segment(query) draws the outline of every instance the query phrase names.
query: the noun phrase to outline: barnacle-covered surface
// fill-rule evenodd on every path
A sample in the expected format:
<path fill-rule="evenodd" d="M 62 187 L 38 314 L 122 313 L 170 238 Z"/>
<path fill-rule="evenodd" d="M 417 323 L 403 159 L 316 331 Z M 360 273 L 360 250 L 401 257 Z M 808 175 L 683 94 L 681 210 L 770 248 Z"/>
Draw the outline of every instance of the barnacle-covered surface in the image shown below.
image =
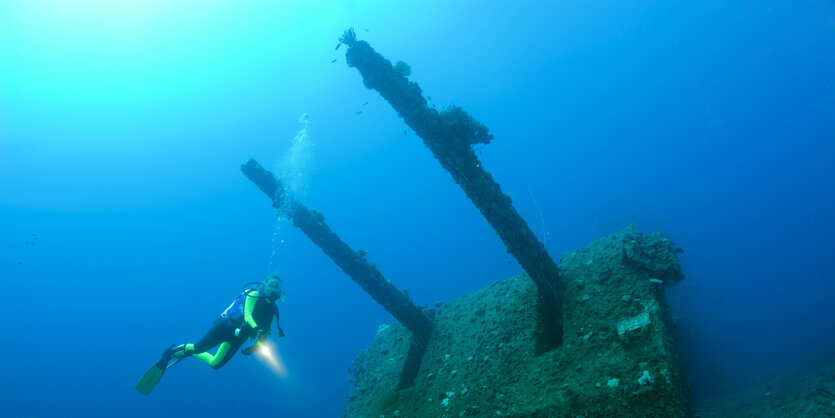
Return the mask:
<path fill-rule="evenodd" d="M 655 272 L 622 263 L 622 246 L 633 241 L 652 246 L 656 239 L 668 239 L 662 234 L 643 235 L 631 227 L 562 256 L 565 285 L 565 337 L 561 347 L 542 353 L 538 353 L 537 342 L 545 317 L 538 302 L 536 286 L 526 274 L 520 274 L 497 282 L 476 292 L 439 305 L 435 315 L 435 329 L 411 386 L 404 386 L 399 377 L 406 362 L 409 343 L 401 326 L 395 324 L 380 330 L 372 345 L 354 361 L 355 384 L 345 412 L 347 417 L 453 417 L 464 416 L 569 417 L 587 416 L 680 417 L 690 415 L 690 393 L 686 383 L 680 352 L 662 284 L 652 280 Z M 645 316 L 646 320 L 620 334 L 617 327 L 622 321 Z M 649 263 L 668 263 L 663 254 L 657 254 Z"/>
<path fill-rule="evenodd" d="M 395 70 L 405 77 L 407 77 L 411 75 L 411 67 L 406 63 L 402 61 L 398 61 L 394 66 Z"/>
<path fill-rule="evenodd" d="M 623 243 L 622 255 L 624 264 L 650 272 L 656 279 L 669 284 L 681 281 L 685 277 L 677 260 L 677 254 L 684 251 L 675 246 L 671 241 L 659 233 L 645 235 L 638 234 L 628 241 Z"/>
<path fill-rule="evenodd" d="M 477 143 L 484 144 L 488 144 L 494 138 L 489 133 L 487 127 L 468 114 L 459 106 L 451 106 L 440 113 L 441 118 L 445 122 L 455 139 L 463 141 L 469 145 L 473 145 Z"/>

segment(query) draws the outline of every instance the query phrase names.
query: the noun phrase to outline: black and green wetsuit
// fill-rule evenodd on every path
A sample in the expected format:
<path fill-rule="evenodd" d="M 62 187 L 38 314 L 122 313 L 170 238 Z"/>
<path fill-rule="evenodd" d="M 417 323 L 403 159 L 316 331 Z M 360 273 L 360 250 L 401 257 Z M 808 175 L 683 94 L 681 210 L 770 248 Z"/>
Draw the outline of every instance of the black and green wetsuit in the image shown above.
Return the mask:
<path fill-rule="evenodd" d="M 237 317 L 228 315 L 229 309 L 216 319 L 213 325 L 197 343 L 191 344 L 183 344 L 174 348 L 173 358 L 181 358 L 187 356 L 192 356 L 200 359 L 213 368 L 218 369 L 227 363 L 248 339 L 256 337 L 260 329 L 270 332 L 273 316 L 278 324 L 278 311 L 275 301 L 260 296 L 258 290 L 248 290 L 239 297 L 244 297 L 243 306 L 243 314 Z M 207 351 L 219 345 L 218 351 L 213 355 Z M 234 331 L 240 327 L 240 333 L 236 336 Z"/>

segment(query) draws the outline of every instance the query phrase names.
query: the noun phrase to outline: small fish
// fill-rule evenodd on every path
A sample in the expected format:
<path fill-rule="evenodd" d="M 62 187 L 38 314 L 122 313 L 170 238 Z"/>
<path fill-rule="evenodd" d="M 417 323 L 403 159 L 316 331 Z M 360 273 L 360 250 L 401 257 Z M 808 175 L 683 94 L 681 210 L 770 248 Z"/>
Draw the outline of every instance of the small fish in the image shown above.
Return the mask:
<path fill-rule="evenodd" d="M 334 63 L 338 60 L 336 59 L 334 59 L 330 62 L 333 63 Z"/>
<path fill-rule="evenodd" d="M 406 136 L 408 131 L 409 130 L 404 130 L 404 136 Z"/>
<path fill-rule="evenodd" d="M 369 30 L 368 29 L 364 29 L 365 32 L 369 32 Z"/>
<path fill-rule="evenodd" d="M 335 48 L 335 50 L 337 50 L 341 47 L 342 43 L 340 41 L 340 44 L 339 42 Z"/>
<path fill-rule="evenodd" d="M 362 113 L 364 111 L 361 110 L 359 111 L 357 111 L 356 114 L 358 115 Z"/>
<path fill-rule="evenodd" d="M 364 102 L 362 106 L 366 106 L 368 103 L 369 102 L 365 102 L 365 104 Z"/>
<path fill-rule="evenodd" d="M 427 96 L 428 100 L 430 101 L 433 99 L 429 96 Z"/>

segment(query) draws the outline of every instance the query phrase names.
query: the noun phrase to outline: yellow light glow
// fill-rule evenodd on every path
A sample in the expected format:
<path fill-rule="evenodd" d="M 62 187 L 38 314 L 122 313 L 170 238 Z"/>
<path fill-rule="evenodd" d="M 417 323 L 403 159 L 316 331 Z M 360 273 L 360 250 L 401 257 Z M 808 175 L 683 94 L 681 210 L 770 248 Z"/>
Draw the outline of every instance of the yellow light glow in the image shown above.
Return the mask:
<path fill-rule="evenodd" d="M 287 377 L 288 373 L 287 369 L 281 356 L 276 347 L 268 341 L 258 343 L 262 346 L 258 351 L 259 355 L 257 356 L 262 362 L 266 364 L 271 371 L 277 376 L 283 379 Z"/>

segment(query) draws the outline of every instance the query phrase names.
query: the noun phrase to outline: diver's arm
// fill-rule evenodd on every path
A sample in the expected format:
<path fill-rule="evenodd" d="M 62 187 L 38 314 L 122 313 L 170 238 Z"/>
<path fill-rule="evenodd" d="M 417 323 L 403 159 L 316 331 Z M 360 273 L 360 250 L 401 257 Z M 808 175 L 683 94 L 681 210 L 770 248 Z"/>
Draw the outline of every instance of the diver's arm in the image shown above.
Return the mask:
<path fill-rule="evenodd" d="M 244 319 L 247 324 L 249 324 L 252 329 L 257 329 L 258 325 L 254 319 L 253 312 L 258 300 L 258 291 L 252 291 L 247 294 L 245 302 L 244 309 Z"/>
<path fill-rule="evenodd" d="M 277 305 L 273 304 L 274 315 L 276 323 L 276 328 L 277 326 L 279 338 L 281 338 L 285 336 L 283 329 L 280 327 L 279 314 L 279 309 L 278 311 Z"/>

